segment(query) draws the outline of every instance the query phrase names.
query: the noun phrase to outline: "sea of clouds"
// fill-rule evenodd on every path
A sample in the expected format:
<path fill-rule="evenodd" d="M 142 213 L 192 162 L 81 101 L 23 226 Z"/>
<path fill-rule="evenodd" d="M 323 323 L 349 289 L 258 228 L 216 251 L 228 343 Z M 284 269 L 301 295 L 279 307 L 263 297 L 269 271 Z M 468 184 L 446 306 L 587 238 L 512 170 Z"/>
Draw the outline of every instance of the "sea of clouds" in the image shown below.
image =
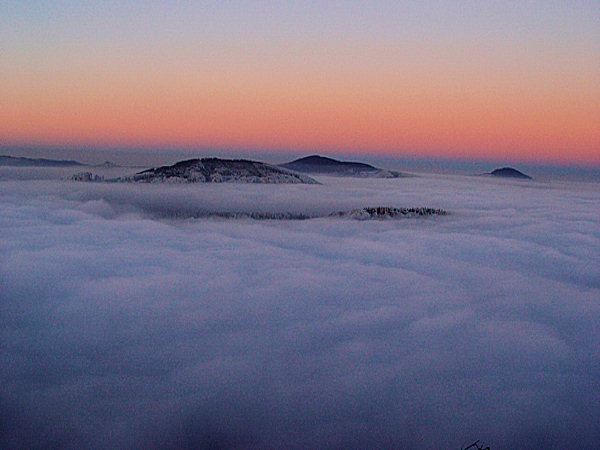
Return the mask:
<path fill-rule="evenodd" d="M 432 175 L 387 180 L 317 177 L 323 185 L 154 185 L 76 183 L 58 180 L 59 172 L 2 169 L 0 179 L 0 448 L 129 448 L 233 447 L 242 448 L 459 448 L 480 438 L 494 450 L 520 448 L 591 448 L 600 441 L 600 189 L 597 183 L 516 181 L 479 177 Z M 198 219 L 206 212 L 298 212 L 311 215 L 377 205 L 402 207 L 425 206 L 449 210 L 449 216 L 367 221 L 333 218 L 302 220 Z"/>

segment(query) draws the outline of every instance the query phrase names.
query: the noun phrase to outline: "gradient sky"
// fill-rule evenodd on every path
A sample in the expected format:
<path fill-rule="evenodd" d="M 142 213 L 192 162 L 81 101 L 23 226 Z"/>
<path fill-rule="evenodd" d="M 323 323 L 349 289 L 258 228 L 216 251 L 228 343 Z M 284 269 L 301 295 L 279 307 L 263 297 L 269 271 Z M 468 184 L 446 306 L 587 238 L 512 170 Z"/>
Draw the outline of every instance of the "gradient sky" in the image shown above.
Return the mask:
<path fill-rule="evenodd" d="M 389 155 L 426 155 L 600 163 L 600 1 L 377 2 L 263 2 L 9 1 L 0 1 L 0 144 L 171 147 L 205 147 L 241 149 L 379 153 Z"/>

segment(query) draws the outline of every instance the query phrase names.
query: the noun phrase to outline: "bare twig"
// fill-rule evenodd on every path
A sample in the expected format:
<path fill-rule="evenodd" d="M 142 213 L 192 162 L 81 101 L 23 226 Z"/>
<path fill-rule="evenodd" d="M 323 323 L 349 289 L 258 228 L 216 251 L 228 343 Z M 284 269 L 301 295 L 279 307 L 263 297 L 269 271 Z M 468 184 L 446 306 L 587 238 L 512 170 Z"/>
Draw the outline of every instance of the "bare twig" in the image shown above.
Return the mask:
<path fill-rule="evenodd" d="M 491 450 L 489 446 L 484 447 L 483 445 L 485 444 L 481 443 L 481 445 L 479 440 L 478 440 L 469 445 L 469 446 L 462 448 L 461 446 L 461 450 L 475 449 L 478 450 Z"/>

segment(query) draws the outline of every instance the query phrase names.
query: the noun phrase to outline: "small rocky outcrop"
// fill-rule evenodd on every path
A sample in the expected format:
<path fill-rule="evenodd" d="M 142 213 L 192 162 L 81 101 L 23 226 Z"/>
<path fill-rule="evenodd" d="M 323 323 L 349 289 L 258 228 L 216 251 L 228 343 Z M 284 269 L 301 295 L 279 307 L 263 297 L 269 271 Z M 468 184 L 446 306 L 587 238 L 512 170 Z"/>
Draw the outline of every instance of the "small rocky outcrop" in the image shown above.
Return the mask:
<path fill-rule="evenodd" d="M 82 172 L 74 174 L 70 178 L 70 180 L 74 181 L 93 182 L 101 182 L 105 181 L 104 177 L 94 174 L 90 172 Z"/>

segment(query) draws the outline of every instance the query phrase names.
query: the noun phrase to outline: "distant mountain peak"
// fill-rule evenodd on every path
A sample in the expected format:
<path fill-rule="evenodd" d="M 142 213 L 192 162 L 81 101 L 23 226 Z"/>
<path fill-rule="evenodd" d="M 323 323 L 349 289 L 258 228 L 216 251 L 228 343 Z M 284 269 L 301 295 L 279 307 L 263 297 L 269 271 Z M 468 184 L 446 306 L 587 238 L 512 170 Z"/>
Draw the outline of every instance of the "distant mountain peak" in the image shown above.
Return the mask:
<path fill-rule="evenodd" d="M 357 165 L 371 168 L 375 169 L 376 168 L 366 163 L 345 161 L 337 160 L 333 158 L 315 154 L 300 158 L 291 163 L 299 163 L 322 164 L 346 165 L 348 164 Z"/>
<path fill-rule="evenodd" d="M 531 176 L 527 175 L 520 171 L 511 167 L 503 167 L 494 170 L 488 174 L 497 177 L 512 178 L 529 179 L 533 178 Z"/>
<path fill-rule="evenodd" d="M 342 161 L 319 155 L 311 155 L 286 163 L 279 166 L 299 172 L 326 174 L 342 176 L 376 177 L 383 178 L 396 178 L 403 175 L 398 172 L 384 170 L 362 162 Z"/>

